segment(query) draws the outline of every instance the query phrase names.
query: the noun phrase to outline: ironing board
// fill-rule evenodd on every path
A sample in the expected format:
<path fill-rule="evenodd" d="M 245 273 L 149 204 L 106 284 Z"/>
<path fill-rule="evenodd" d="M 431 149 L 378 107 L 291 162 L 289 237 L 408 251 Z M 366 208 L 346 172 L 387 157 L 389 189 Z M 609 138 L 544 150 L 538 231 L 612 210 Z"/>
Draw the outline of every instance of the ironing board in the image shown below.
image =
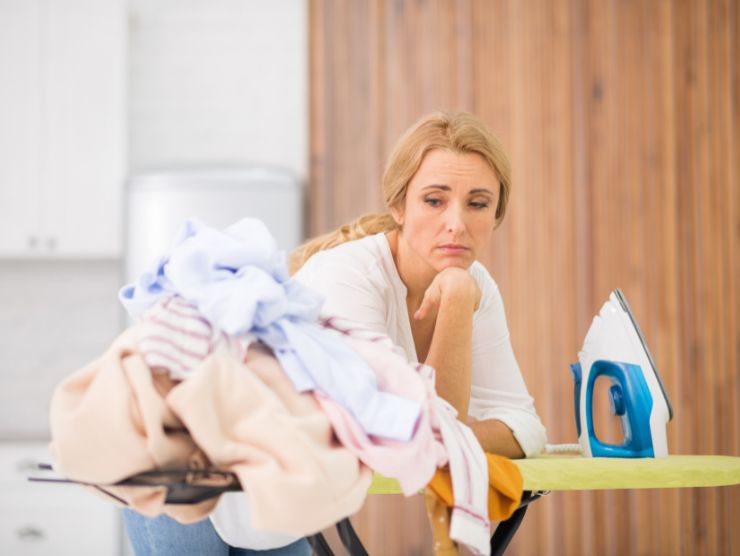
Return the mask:
<path fill-rule="evenodd" d="M 523 460 L 512 460 L 518 467 L 522 475 L 524 492 L 521 505 L 510 518 L 499 524 L 491 540 L 491 551 L 493 556 L 503 554 L 522 521 L 528 505 L 550 491 L 679 488 L 732 486 L 740 484 L 740 457 L 716 455 L 673 455 L 663 458 L 591 458 L 580 456 L 558 455 L 546 455 Z M 353 530 L 350 521 L 346 519 L 337 525 L 342 541 L 353 555 L 365 556 L 366 552 Z M 369 494 L 401 494 L 400 487 L 395 480 L 375 474 L 369 490 Z M 318 554 L 332 554 L 328 551 Z"/>
<path fill-rule="evenodd" d="M 622 459 L 616 458 L 588 458 L 580 456 L 550 455 L 522 460 L 512 460 L 518 467 L 522 475 L 524 492 L 520 506 L 507 520 L 500 522 L 491 539 L 491 556 L 503 554 L 521 523 L 529 504 L 551 491 L 622 489 L 677 488 L 731 486 L 740 484 L 740 457 L 713 455 L 672 455 L 665 458 Z M 166 471 L 145 472 L 116 484 L 130 486 L 166 485 L 168 489 L 167 503 L 194 503 L 226 492 L 242 490 L 233 474 L 210 470 L 200 470 L 206 484 L 194 485 L 184 477 L 193 475 L 194 470 L 182 470 L 182 472 Z M 351 556 L 368 556 L 348 517 L 336 524 L 340 539 Z M 372 495 L 401 494 L 401 489 L 395 480 L 375 474 L 368 492 Z M 332 551 L 322 534 L 318 533 L 309 539 L 317 556 L 332 556 Z M 49 482 L 75 482 L 65 479 L 34 478 L 29 480 Z M 43 470 L 51 470 L 51 465 L 43 464 L 38 467 Z M 208 482 L 215 478 L 219 479 L 215 485 Z"/>
<path fill-rule="evenodd" d="M 740 484 L 740 457 L 716 455 L 671 455 L 665 458 L 589 458 L 581 456 L 549 455 L 514 461 L 522 474 L 524 491 L 558 491 L 620 489 L 679 488 L 729 486 Z M 401 490 L 395 480 L 386 478 L 376 474 L 369 490 L 369 494 L 400 494 Z"/>

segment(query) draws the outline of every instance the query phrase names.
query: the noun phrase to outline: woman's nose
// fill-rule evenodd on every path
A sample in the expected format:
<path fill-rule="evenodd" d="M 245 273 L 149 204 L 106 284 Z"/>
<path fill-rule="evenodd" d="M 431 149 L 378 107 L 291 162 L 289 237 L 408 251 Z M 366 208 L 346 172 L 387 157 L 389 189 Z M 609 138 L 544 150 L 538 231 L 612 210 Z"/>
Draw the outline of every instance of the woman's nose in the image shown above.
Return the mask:
<path fill-rule="evenodd" d="M 447 212 L 446 219 L 446 223 L 447 231 L 455 234 L 464 231 L 465 227 L 464 216 L 461 209 L 453 206 Z"/>

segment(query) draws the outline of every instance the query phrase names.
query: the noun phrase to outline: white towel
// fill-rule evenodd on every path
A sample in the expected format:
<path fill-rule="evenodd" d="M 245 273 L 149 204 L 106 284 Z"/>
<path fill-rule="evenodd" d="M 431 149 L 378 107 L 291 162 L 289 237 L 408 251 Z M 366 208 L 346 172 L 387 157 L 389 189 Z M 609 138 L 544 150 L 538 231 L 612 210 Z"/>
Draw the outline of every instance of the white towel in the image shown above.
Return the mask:
<path fill-rule="evenodd" d="M 438 397 L 435 401 L 435 406 L 443 441 L 448 455 L 454 500 L 450 525 L 450 538 L 456 542 L 464 544 L 475 554 L 488 556 L 490 552 L 490 521 L 488 517 L 488 488 L 489 482 L 487 460 L 483 450 L 471 429 L 456 418 L 457 412 L 448 402 Z"/>

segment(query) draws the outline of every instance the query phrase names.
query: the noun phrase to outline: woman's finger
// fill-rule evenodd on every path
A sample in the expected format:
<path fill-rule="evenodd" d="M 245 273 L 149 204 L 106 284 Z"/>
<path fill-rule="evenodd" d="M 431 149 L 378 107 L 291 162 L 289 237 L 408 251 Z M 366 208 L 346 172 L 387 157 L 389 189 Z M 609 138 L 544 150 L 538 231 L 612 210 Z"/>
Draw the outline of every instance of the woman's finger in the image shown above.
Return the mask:
<path fill-rule="evenodd" d="M 430 310 L 439 302 L 439 289 L 433 283 L 426 291 L 421 303 L 414 315 L 415 320 L 422 320 L 428 315 Z"/>

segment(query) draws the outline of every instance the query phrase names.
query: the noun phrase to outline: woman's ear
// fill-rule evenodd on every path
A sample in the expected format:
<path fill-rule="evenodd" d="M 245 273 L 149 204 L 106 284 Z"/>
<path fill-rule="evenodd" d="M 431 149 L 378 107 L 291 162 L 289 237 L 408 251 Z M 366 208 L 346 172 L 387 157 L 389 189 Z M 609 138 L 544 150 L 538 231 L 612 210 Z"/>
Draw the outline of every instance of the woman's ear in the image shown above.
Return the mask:
<path fill-rule="evenodd" d="M 400 202 L 399 202 L 390 207 L 390 212 L 394 220 L 399 227 L 403 225 L 404 215 L 404 208 Z"/>

